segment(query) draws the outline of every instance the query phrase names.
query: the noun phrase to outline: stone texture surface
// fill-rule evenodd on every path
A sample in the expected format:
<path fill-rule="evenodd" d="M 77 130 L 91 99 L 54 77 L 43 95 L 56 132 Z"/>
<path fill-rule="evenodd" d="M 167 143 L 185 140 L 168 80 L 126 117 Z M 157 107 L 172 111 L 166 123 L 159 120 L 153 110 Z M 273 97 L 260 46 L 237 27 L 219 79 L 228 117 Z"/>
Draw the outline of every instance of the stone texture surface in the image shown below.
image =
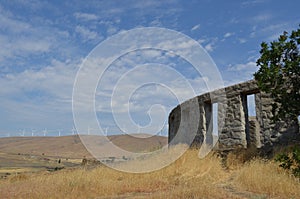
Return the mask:
<path fill-rule="evenodd" d="M 179 105 L 170 112 L 169 119 L 169 144 L 185 143 L 191 145 L 212 144 L 213 136 L 213 116 L 212 107 L 213 103 L 218 103 L 218 130 L 219 138 L 217 146 L 219 150 L 229 150 L 239 148 L 244 148 L 253 147 L 260 148 L 270 146 L 279 143 L 283 144 L 293 141 L 299 137 L 299 128 L 297 118 L 288 118 L 282 122 L 272 123 L 272 105 L 273 101 L 267 94 L 260 92 L 256 83 L 254 80 L 248 81 L 204 94 L 191 99 Z M 251 94 L 255 94 L 255 103 L 256 117 L 248 117 L 247 96 Z"/>

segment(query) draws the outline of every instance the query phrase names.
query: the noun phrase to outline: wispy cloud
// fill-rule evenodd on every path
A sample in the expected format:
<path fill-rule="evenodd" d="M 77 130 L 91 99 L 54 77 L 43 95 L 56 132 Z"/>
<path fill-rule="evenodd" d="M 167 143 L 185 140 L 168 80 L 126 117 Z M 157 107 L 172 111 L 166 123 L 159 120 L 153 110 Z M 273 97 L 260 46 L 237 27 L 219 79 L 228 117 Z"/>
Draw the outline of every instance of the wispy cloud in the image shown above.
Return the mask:
<path fill-rule="evenodd" d="M 0 117 L 4 123 L 10 124 L 15 121 L 14 128 L 40 128 L 38 129 L 46 128 L 50 129 L 66 125 L 62 123 L 68 124 L 68 126 L 72 126 L 71 113 L 71 100 L 73 84 L 79 63 L 67 61 L 68 62 L 62 62 L 55 60 L 53 60 L 51 65 L 37 71 L 31 70 L 27 70 L 23 72 L 14 74 L 10 74 L 0 77 L 0 83 L 3 89 L 0 89 L 1 109 L 6 111 L 0 113 Z"/>
<path fill-rule="evenodd" d="M 237 64 L 232 66 L 231 64 L 228 68 L 228 71 L 235 71 L 235 72 L 239 71 L 243 71 L 248 70 L 246 71 L 251 71 L 251 72 L 256 70 L 259 67 L 257 67 L 255 62 L 249 62 L 245 64 Z"/>
<path fill-rule="evenodd" d="M 0 40 L 2 48 L 0 50 L 0 61 L 1 59 L 0 67 L 10 67 L 13 72 L 15 67 L 21 63 L 29 67 L 33 67 L 38 65 L 41 63 L 34 63 L 34 60 L 41 59 L 38 57 L 45 57 L 46 53 L 49 55 L 55 56 L 60 55 L 59 59 L 64 59 L 67 54 L 71 55 L 75 48 L 71 48 L 67 40 L 71 39 L 68 30 L 63 29 L 53 26 L 53 23 L 49 20 L 44 20 L 38 17 L 32 17 L 29 21 L 17 15 L 12 15 L 9 11 L 5 11 L 0 5 L 0 21 L 1 25 L 0 29 L 2 32 L 0 35 Z M 49 64 L 47 58 L 43 58 L 43 64 Z M 30 64 L 26 63 L 29 60 L 33 60 Z M 13 62 L 10 60 L 14 60 Z"/>
<path fill-rule="evenodd" d="M 247 39 L 243 38 L 239 38 L 238 40 L 240 44 L 241 43 L 242 44 L 247 42 Z"/>
<path fill-rule="evenodd" d="M 215 37 L 216 38 L 210 38 L 205 40 L 205 42 L 203 42 L 203 43 L 205 50 L 207 50 L 209 52 L 213 52 L 215 50 L 217 42 L 219 41 L 219 39 Z"/>
<path fill-rule="evenodd" d="M 268 13 L 264 13 L 257 15 L 251 18 L 251 20 L 252 20 L 256 23 L 261 22 L 265 22 L 269 21 L 273 18 L 272 14 Z"/>
<path fill-rule="evenodd" d="M 210 43 L 206 45 L 205 44 L 205 48 L 204 46 L 205 50 L 207 50 L 208 52 L 212 52 L 214 49 L 213 44 L 214 46 L 214 43 Z"/>
<path fill-rule="evenodd" d="M 240 4 L 244 7 L 246 7 L 255 6 L 259 4 L 263 4 L 264 3 L 269 2 L 269 0 L 247 0 L 245 1 L 244 1 Z"/>
<path fill-rule="evenodd" d="M 97 15 L 89 13 L 85 13 L 78 12 L 74 13 L 74 16 L 78 19 L 84 21 L 93 21 L 99 19 Z"/>
<path fill-rule="evenodd" d="M 284 31 L 291 31 L 293 28 L 294 24 L 288 21 L 281 23 L 271 23 L 268 25 L 261 28 L 258 28 L 258 27 L 253 30 L 250 35 L 250 38 L 256 37 L 260 37 L 265 41 L 272 41 L 277 39 L 283 32 Z"/>
<path fill-rule="evenodd" d="M 83 26 L 78 26 L 80 25 L 76 26 L 75 31 L 76 32 L 80 34 L 84 41 L 95 40 L 97 39 L 98 40 L 102 38 L 96 31 L 89 30 L 89 29 Z"/>
<path fill-rule="evenodd" d="M 274 40 L 285 30 L 289 31 L 298 24 L 299 18 L 295 6 L 288 4 L 277 13 L 280 4 L 269 0 L 244 0 L 238 3 L 220 2 L 218 9 L 209 1 L 201 2 L 195 1 L 189 5 L 177 0 L 157 1 L 104 1 L 90 0 L 89 4 L 79 1 L 65 2 L 29 0 L 22 0 L 17 3 L 13 1 L 1 1 L 0 6 L 0 86 L 1 111 L 0 116 L 4 124 L 10 125 L 8 129 L 19 128 L 19 126 L 40 124 L 41 128 L 45 128 L 47 123 L 56 126 L 69 126 L 60 123 L 71 123 L 72 119 L 71 108 L 71 100 L 73 83 L 80 61 L 95 47 L 97 43 L 114 34 L 137 27 L 153 26 L 164 27 L 176 30 L 196 39 L 211 55 L 218 65 L 226 83 L 231 84 L 250 79 L 257 68 L 253 57 L 257 56 L 260 42 Z M 164 81 L 170 83 L 170 88 L 179 93 L 186 99 L 192 97 L 182 85 L 183 81 L 171 75 L 166 68 L 149 70 L 145 69 L 133 72 L 133 79 L 128 78 L 120 85 L 121 97 L 116 99 L 114 105 L 122 113 L 129 107 L 137 118 L 155 100 L 161 104 L 166 103 L 166 107 L 170 107 L 170 100 L 173 96 L 163 87 L 156 85 L 137 89 L 129 103 L 123 98 L 131 88 L 139 81 Z M 208 77 L 195 77 L 196 72 L 188 67 L 187 63 L 177 58 L 175 53 L 189 57 L 193 51 L 193 46 L 191 42 L 169 41 L 165 38 L 157 46 L 163 49 L 173 49 L 177 52 L 166 52 L 148 51 L 133 57 L 149 63 L 160 63 L 183 73 L 191 85 L 198 89 L 197 94 L 205 91 L 205 83 L 212 80 Z M 129 66 L 134 67 L 145 62 L 136 62 L 126 57 L 109 73 L 100 90 L 97 90 L 97 97 L 101 96 L 101 100 L 97 104 L 97 111 L 105 113 L 101 121 L 109 122 L 106 116 L 109 112 L 111 92 L 118 78 L 128 71 Z M 134 50 L 135 45 L 133 37 L 129 42 Z M 162 55 L 169 55 L 169 60 L 165 59 Z M 145 32 L 144 41 L 149 40 Z M 83 86 L 89 87 L 91 82 Z M 234 6 L 235 10 L 228 12 Z M 148 89 L 145 93 L 141 92 Z"/>
<path fill-rule="evenodd" d="M 226 38 L 230 37 L 234 35 L 234 33 L 230 32 L 226 32 L 228 33 L 225 33 L 223 37 Z"/>
<path fill-rule="evenodd" d="M 231 65 L 227 66 L 227 67 L 226 71 L 223 71 L 223 78 L 225 82 L 226 85 L 230 85 L 253 79 L 253 74 L 258 70 L 258 66 L 256 65 L 255 61 L 250 61 L 246 63 L 244 63 Z"/>
<path fill-rule="evenodd" d="M 200 28 L 200 24 L 198 24 L 194 26 L 191 28 L 191 31 L 194 31 Z"/>

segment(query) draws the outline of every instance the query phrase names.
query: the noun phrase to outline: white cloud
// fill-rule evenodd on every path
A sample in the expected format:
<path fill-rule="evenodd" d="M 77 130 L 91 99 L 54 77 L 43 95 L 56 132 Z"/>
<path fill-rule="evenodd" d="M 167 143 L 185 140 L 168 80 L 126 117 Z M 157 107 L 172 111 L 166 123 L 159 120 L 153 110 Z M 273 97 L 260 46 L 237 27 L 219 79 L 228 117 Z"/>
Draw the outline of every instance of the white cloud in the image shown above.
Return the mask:
<path fill-rule="evenodd" d="M 116 34 L 118 31 L 119 30 L 117 26 L 109 25 L 109 27 L 107 29 L 107 34 L 110 35 Z"/>
<path fill-rule="evenodd" d="M 0 53 L 0 60 L 3 61 L 8 58 L 10 58 L 16 55 L 20 55 L 25 56 L 31 53 L 37 53 L 48 52 L 52 45 L 51 41 L 49 41 L 49 38 L 36 34 L 40 31 L 34 28 L 29 24 L 25 22 L 15 19 L 13 15 L 5 11 L 0 7 L 0 23 L 1 25 L 0 30 L 1 30 L 8 34 L 1 34 L 0 37 L 1 46 Z"/>
<path fill-rule="evenodd" d="M 231 18 L 228 23 L 233 24 L 238 24 L 239 22 L 239 20 L 238 19 L 234 17 L 235 18 Z"/>
<path fill-rule="evenodd" d="M 147 64 L 136 67 L 125 68 L 121 68 L 114 66 L 103 77 L 97 91 L 96 98 L 96 106 L 98 111 L 102 113 L 109 113 L 114 112 L 114 117 L 120 126 L 121 127 L 126 126 L 130 131 L 135 132 L 134 128 L 130 123 L 131 119 L 128 119 L 128 115 L 132 113 L 134 122 L 138 124 L 147 122 L 148 113 L 154 105 L 159 105 L 164 109 L 165 115 L 155 110 L 152 115 L 153 119 L 160 118 L 160 121 L 151 121 L 155 124 L 163 121 L 167 122 L 168 113 L 176 106 L 186 100 L 191 98 L 196 95 L 208 91 L 206 84 L 206 78 L 198 77 L 194 79 L 180 76 L 177 70 L 166 65 Z M 160 52 L 150 51 L 142 55 L 149 56 L 161 56 Z M 160 117 L 154 117 L 157 113 L 161 114 Z M 126 59 L 121 62 L 125 65 Z M 120 122 L 117 118 L 116 117 L 120 118 Z"/>
<path fill-rule="evenodd" d="M 215 50 L 216 45 L 219 40 L 217 37 L 213 37 L 211 38 L 202 38 L 197 41 L 199 43 L 203 46 L 206 51 L 211 52 Z M 225 41 L 223 40 L 225 39 L 221 40 L 221 41 Z"/>
<path fill-rule="evenodd" d="M 248 61 L 250 62 L 239 64 L 229 65 L 227 68 L 227 70 L 223 71 L 222 75 L 225 82 L 225 85 L 230 85 L 253 79 L 253 74 L 258 70 L 258 66 L 257 66 L 255 61 Z"/>
<path fill-rule="evenodd" d="M 124 97 L 131 94 L 136 96 L 135 99 L 144 99 L 132 105 L 133 111 L 140 111 L 140 109 L 144 109 L 157 100 L 166 105 L 169 106 L 171 102 L 171 99 L 177 96 L 182 102 L 192 97 L 196 93 L 198 94 L 207 91 L 206 85 L 204 79 L 199 77 L 195 78 L 180 76 L 178 71 L 174 68 L 172 64 L 167 63 L 171 61 L 163 55 L 161 51 L 153 50 L 147 50 L 141 54 L 135 53 L 129 54 L 127 58 L 125 56 L 117 62 L 110 68 L 106 72 L 102 77 L 100 84 L 99 83 L 97 93 L 99 104 L 99 111 L 111 112 L 110 105 L 110 97 L 114 94 L 113 108 L 118 112 L 126 112 L 128 109 L 129 98 Z M 148 88 L 147 83 L 161 85 L 152 90 L 145 90 L 142 88 Z M 189 89 L 187 82 L 195 89 L 193 94 Z M 154 64 L 148 64 L 147 60 L 152 60 Z M 145 66 L 141 57 L 146 61 L 146 65 Z M 171 93 L 167 93 L 165 89 L 169 90 Z M 172 92 L 175 95 L 171 95 Z"/>
<path fill-rule="evenodd" d="M 243 38 L 239 38 L 238 40 L 240 44 L 241 43 L 242 44 L 247 42 L 247 39 Z"/>
<path fill-rule="evenodd" d="M 224 34 L 224 38 L 227 38 L 234 35 L 234 33 L 230 32 L 226 32 L 228 33 Z"/>
<path fill-rule="evenodd" d="M 204 39 L 199 39 L 196 41 L 200 44 L 202 44 L 206 42 L 206 40 Z"/>
<path fill-rule="evenodd" d="M 262 13 L 264 14 L 260 14 L 253 17 L 250 19 L 257 23 L 264 22 L 266 22 L 272 19 L 273 17 L 271 14 L 267 13 Z"/>
<path fill-rule="evenodd" d="M 267 42 L 275 40 L 284 32 L 282 31 L 288 31 L 293 30 L 294 24 L 287 21 L 286 22 L 280 23 L 269 23 L 269 25 L 266 25 L 260 28 L 255 25 L 252 29 L 252 31 L 250 34 L 250 38 L 259 37 L 263 38 L 262 39 L 262 41 L 266 41 Z"/>
<path fill-rule="evenodd" d="M 51 96 L 57 99 L 63 100 L 64 99 L 70 99 L 72 87 L 78 64 L 69 62 L 64 63 L 56 60 L 53 60 L 51 65 L 43 68 L 37 71 L 31 70 L 26 70 L 20 73 L 12 74 L 8 74 L 0 78 L 1 85 L 4 85 L 0 92 L 0 96 L 5 96 L 9 97 L 25 95 L 26 92 L 37 91 L 43 91 L 47 96 Z"/>
<path fill-rule="evenodd" d="M 98 39 L 99 37 L 98 33 L 94 31 L 92 31 L 85 27 L 81 26 L 78 25 L 77 27 L 76 25 L 75 32 L 79 33 L 83 38 L 84 40 L 85 41 Z"/>
<path fill-rule="evenodd" d="M 31 18 L 30 21 L 26 21 L 26 20 L 10 13 L 8 11 L 4 10 L 0 7 L 0 22 L 1 26 L 0 29 L 2 32 L 0 35 L 1 48 L 0 49 L 0 60 L 3 65 L 8 65 L 8 67 L 15 67 L 19 63 L 16 61 L 12 62 L 9 60 L 17 60 L 21 63 L 20 59 L 24 60 L 29 59 L 31 55 L 43 55 L 43 53 L 47 53 L 47 55 L 54 55 L 51 53 L 57 53 L 57 54 L 61 52 L 70 54 L 74 51 L 74 47 L 69 49 L 70 45 L 66 41 L 71 37 L 67 30 L 61 30 L 58 28 L 52 26 L 50 21 L 44 21 L 39 18 Z M 65 48 L 61 48 L 62 45 Z"/>
<path fill-rule="evenodd" d="M 36 52 L 40 53 L 49 51 L 51 46 L 51 41 L 46 40 L 44 39 L 40 39 L 34 40 L 29 41 L 25 39 L 21 39 L 15 42 L 17 43 L 14 44 L 18 51 L 19 50 L 29 52 Z"/>
<path fill-rule="evenodd" d="M 211 52 L 214 50 L 214 46 L 213 48 L 214 43 L 210 43 L 206 45 L 204 46 L 206 47 L 204 47 L 206 51 Z"/>
<path fill-rule="evenodd" d="M 284 32 L 282 31 L 286 31 L 291 29 L 291 24 L 290 24 L 286 22 L 287 23 L 283 23 L 273 24 L 269 25 L 261 29 L 261 33 L 266 34 L 267 36 L 267 40 L 270 41 L 276 40 L 279 36 L 280 35 Z"/>
<path fill-rule="evenodd" d="M 85 13 L 77 12 L 73 15 L 78 19 L 84 21 L 93 21 L 98 19 L 98 16 L 94 14 L 89 13 Z"/>
<path fill-rule="evenodd" d="M 14 19 L 14 16 L 10 13 L 8 11 L 2 10 L 4 9 L 0 7 L 0 25 L 1 23 L 0 29 L 7 31 L 9 31 L 13 33 L 18 33 L 26 31 L 28 31 L 32 28 L 30 24 L 19 20 Z"/>
<path fill-rule="evenodd" d="M 242 6 L 247 7 L 251 6 L 255 6 L 255 5 L 264 3 L 270 1 L 268 0 L 247 0 L 243 2 L 242 1 Z"/>
<path fill-rule="evenodd" d="M 228 68 L 229 71 L 243 71 L 241 70 L 245 71 L 245 70 L 249 71 L 253 71 L 257 69 L 256 63 L 254 62 L 249 62 L 245 64 L 237 64 L 232 66 L 231 64 Z"/>
<path fill-rule="evenodd" d="M 0 93 L 0 98 L 1 102 L 0 107 L 4 111 L 0 113 L 0 118 L 3 118 L 3 121 L 8 124 L 15 123 L 15 128 L 34 128 L 41 129 L 46 128 L 51 129 L 61 127 L 72 126 L 72 91 L 74 79 L 78 68 L 79 63 L 67 61 L 63 62 L 53 60 L 51 65 L 48 66 L 36 71 L 32 70 L 26 70 L 20 73 L 8 74 L 4 76 L 0 76 L 0 82 L 1 86 Z"/>
<path fill-rule="evenodd" d="M 149 23 L 149 26 L 152 27 L 163 27 L 163 24 L 160 18 L 161 17 L 157 17 Z"/>
<path fill-rule="evenodd" d="M 35 54 L 39 53 L 37 54 L 48 52 L 51 50 L 54 44 L 53 43 L 50 38 L 37 38 L 32 36 L 28 37 L 19 37 L 13 40 L 10 39 L 9 36 L 1 36 L 0 34 L 0 40 L 2 47 L 0 50 L 0 60 L 3 61 L 10 58 L 21 55 L 23 57 L 30 56 L 28 55 Z"/>
<path fill-rule="evenodd" d="M 194 31 L 200 28 L 200 24 L 198 24 L 194 26 L 191 28 L 191 31 Z"/>

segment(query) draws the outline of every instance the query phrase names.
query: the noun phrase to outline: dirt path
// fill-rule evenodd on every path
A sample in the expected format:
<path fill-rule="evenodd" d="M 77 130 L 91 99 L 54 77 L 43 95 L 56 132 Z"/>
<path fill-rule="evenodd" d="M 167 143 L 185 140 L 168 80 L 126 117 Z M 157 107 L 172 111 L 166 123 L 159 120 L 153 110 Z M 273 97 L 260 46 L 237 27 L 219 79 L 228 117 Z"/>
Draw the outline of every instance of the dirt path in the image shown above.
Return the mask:
<path fill-rule="evenodd" d="M 240 190 L 233 185 L 233 182 L 235 178 L 235 174 L 233 173 L 226 181 L 217 185 L 218 187 L 235 196 L 245 199 L 264 199 L 269 198 L 265 195 L 259 194 L 247 191 L 241 190 Z"/>

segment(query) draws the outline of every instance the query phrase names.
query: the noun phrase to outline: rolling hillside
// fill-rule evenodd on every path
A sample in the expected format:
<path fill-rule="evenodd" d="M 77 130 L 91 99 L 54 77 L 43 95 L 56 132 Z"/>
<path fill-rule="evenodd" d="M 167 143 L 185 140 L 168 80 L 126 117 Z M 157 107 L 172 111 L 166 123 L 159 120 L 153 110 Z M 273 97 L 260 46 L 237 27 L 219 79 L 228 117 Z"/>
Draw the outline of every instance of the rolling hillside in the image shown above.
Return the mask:
<path fill-rule="evenodd" d="M 77 134 L 73 136 L 49 137 L 16 137 L 0 138 L 0 153 L 19 154 L 19 153 L 24 154 L 39 155 L 43 154 L 47 156 L 60 157 L 75 158 L 90 157 L 90 155 L 82 143 L 80 138 Z M 107 141 L 106 137 L 91 135 L 86 135 L 81 137 L 92 141 L 97 141 L 99 147 L 105 151 L 110 140 L 113 144 L 125 150 L 135 152 L 150 151 L 158 148 L 163 146 L 167 144 L 167 137 L 158 136 L 154 136 L 147 138 L 138 138 L 127 135 L 119 135 L 109 136 Z"/>

